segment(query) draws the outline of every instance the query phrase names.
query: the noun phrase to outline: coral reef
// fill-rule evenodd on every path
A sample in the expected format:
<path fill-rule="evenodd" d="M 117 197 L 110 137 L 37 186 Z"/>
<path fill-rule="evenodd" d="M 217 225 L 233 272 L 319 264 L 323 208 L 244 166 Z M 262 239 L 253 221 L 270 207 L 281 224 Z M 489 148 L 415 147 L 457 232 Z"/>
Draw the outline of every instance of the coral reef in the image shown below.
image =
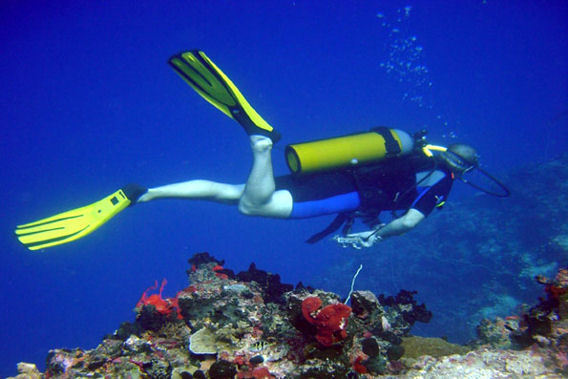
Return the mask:
<path fill-rule="evenodd" d="M 492 321 L 483 319 L 478 328 L 479 339 L 473 345 L 478 346 L 489 346 L 493 348 L 503 348 L 530 349 L 533 354 L 540 357 L 556 368 L 558 373 L 568 376 L 568 268 L 560 268 L 552 281 L 542 276 L 536 276 L 536 281 L 544 286 L 546 297 L 541 297 L 538 304 L 524 311 L 519 315 L 510 316 L 505 319 L 498 318 Z"/>
<path fill-rule="evenodd" d="M 163 281 L 158 294 L 148 295 L 149 291 L 158 289 L 157 283 L 144 292 L 135 307 L 136 321 L 123 323 L 115 333 L 106 336 L 96 349 L 56 349 L 48 352 L 46 373 L 40 373 L 33 364 L 20 363 L 18 378 L 114 377 L 189 378 L 284 378 L 373 377 L 403 375 L 407 377 L 452 377 L 472 375 L 490 377 L 549 376 L 567 374 L 568 330 L 568 270 L 562 269 L 554 279 L 538 278 L 545 286 L 546 298 L 521 316 L 507 320 L 486 321 L 478 327 L 480 339 L 469 347 L 451 344 L 442 339 L 411 336 L 410 331 L 415 322 L 428 322 L 433 314 L 413 298 L 417 292 L 402 290 L 395 296 L 376 295 L 369 291 L 353 291 L 350 306 L 342 303 L 338 295 L 320 290 L 280 283 L 279 276 L 256 269 L 252 264 L 250 270 L 236 275 L 219 261 L 204 252 L 189 259 L 190 267 L 187 271 L 191 283 L 172 299 L 162 298 Z M 491 346 L 508 347 L 506 351 Z"/>

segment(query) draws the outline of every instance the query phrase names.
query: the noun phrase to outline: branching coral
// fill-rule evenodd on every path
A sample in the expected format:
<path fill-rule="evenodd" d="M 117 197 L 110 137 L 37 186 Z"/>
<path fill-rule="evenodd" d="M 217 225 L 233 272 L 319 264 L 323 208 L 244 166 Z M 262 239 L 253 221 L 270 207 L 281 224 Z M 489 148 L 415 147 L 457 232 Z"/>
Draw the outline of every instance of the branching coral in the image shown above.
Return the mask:
<path fill-rule="evenodd" d="M 183 319 L 182 315 L 181 315 L 177 297 L 173 298 L 162 298 L 162 293 L 164 288 L 167 283 L 167 279 L 163 279 L 158 294 L 153 294 L 148 297 L 148 292 L 152 291 L 157 289 L 158 284 L 155 280 L 155 284 L 145 290 L 136 305 L 136 309 L 139 309 L 146 305 L 153 305 L 158 313 L 167 316 L 169 316 L 174 310 L 177 314 L 177 319 Z"/>

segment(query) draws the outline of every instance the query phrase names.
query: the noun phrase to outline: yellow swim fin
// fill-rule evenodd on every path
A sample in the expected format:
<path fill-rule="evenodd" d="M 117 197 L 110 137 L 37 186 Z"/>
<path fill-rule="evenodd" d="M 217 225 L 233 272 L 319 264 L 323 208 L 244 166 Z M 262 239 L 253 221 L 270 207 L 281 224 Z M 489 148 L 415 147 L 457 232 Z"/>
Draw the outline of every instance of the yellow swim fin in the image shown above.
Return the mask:
<path fill-rule="evenodd" d="M 229 78 L 206 56 L 204 52 L 197 50 L 182 52 L 171 57 L 168 62 L 177 73 L 200 95 L 206 100 L 224 113 L 229 117 L 240 123 L 249 135 L 258 134 L 268 136 L 274 143 L 280 139 L 280 134 L 256 112 Z"/>
<path fill-rule="evenodd" d="M 26 224 L 17 226 L 15 233 L 19 241 L 31 250 L 37 250 L 70 242 L 86 236 L 97 229 L 113 217 L 131 204 L 135 203 L 139 196 L 146 192 L 145 188 L 134 185 L 129 185 L 92 204 L 58 214 L 41 220 Z"/>

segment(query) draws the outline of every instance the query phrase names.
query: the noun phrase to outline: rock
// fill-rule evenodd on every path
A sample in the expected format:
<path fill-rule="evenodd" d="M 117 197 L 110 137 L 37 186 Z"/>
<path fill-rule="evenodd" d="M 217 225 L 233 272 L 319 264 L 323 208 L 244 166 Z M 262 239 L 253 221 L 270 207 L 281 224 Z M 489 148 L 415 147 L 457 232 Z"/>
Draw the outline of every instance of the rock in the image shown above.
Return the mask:
<path fill-rule="evenodd" d="M 224 260 L 218 260 L 212 256 L 207 252 L 204 252 L 200 253 L 195 253 L 188 261 L 188 263 L 192 266 L 198 267 L 203 264 L 209 263 L 213 263 L 217 265 L 223 266 L 225 262 Z"/>
<path fill-rule="evenodd" d="M 253 281 L 259 284 L 265 293 L 265 301 L 280 304 L 284 304 L 284 300 L 281 296 L 285 293 L 293 290 L 293 285 L 281 283 L 279 275 L 270 273 L 262 270 L 257 269 L 255 264 L 251 263 L 248 270 L 240 272 L 236 275 L 238 279 L 244 282 L 249 282 Z"/>
<path fill-rule="evenodd" d="M 195 368 L 192 369 L 188 367 L 177 367 L 172 370 L 172 372 L 171 379 L 192 379 L 194 378 L 191 372 L 196 370 L 195 369 Z"/>
<path fill-rule="evenodd" d="M 339 360 L 328 360 L 308 360 L 302 365 L 298 367 L 298 375 L 291 375 L 291 377 L 295 377 L 303 379 L 314 379 L 343 378 L 347 377 L 348 372 L 350 372 L 350 365 L 346 362 L 342 362 Z"/>
<path fill-rule="evenodd" d="M 379 346 L 375 338 L 371 337 L 369 338 L 365 338 L 365 339 L 361 341 L 362 349 L 365 354 L 371 357 L 375 356 L 379 354 Z"/>
<path fill-rule="evenodd" d="M 152 378 L 161 379 L 170 379 L 172 375 L 172 368 L 170 364 L 166 360 L 162 359 L 152 359 L 149 364 L 147 368 L 145 368 L 146 373 Z"/>
<path fill-rule="evenodd" d="M 359 317 L 364 318 L 370 315 L 375 315 L 378 313 L 384 313 L 384 311 L 376 296 L 370 291 L 353 291 L 351 298 L 351 306 L 354 314 Z"/>
<path fill-rule="evenodd" d="M 127 321 L 122 323 L 113 335 L 109 336 L 109 338 L 116 338 L 124 341 L 131 335 L 135 335 L 139 336 L 143 331 L 142 326 L 138 323 L 132 323 Z"/>
<path fill-rule="evenodd" d="M 141 326 L 144 330 L 148 330 L 157 331 L 165 324 L 169 317 L 168 316 L 157 311 L 155 305 L 143 305 L 137 315 L 137 324 Z M 119 332 L 124 333 L 124 330 Z"/>
<path fill-rule="evenodd" d="M 37 368 L 35 364 L 29 363 L 21 362 L 17 364 L 18 374 L 17 376 L 8 378 L 6 379 L 41 379 L 42 375 Z"/>
<path fill-rule="evenodd" d="M 147 351 L 151 351 L 151 349 L 149 343 L 145 340 L 138 337 L 134 335 L 131 335 L 123 344 L 123 348 L 128 351 L 136 353 L 139 353 Z"/>
<path fill-rule="evenodd" d="M 259 364 L 265 361 L 262 355 L 257 355 L 251 358 L 250 358 L 249 362 L 253 364 Z"/>
<path fill-rule="evenodd" d="M 442 357 L 438 359 L 430 357 L 425 357 L 414 365 L 413 369 L 408 371 L 404 376 L 413 377 L 482 378 L 532 378 L 542 376 L 549 378 L 560 378 L 560 376 L 554 374 L 547 368 L 543 359 L 529 351 L 493 350 L 481 350 L 462 355 L 455 355 Z"/>
<path fill-rule="evenodd" d="M 383 357 L 379 355 L 376 356 L 371 358 L 363 362 L 363 365 L 367 368 L 369 372 L 376 374 L 381 374 L 385 372 L 387 365 L 387 360 Z"/>
<path fill-rule="evenodd" d="M 97 347 L 97 350 L 101 353 L 108 356 L 113 357 L 120 355 L 122 346 L 123 345 L 123 341 L 115 339 L 104 339 L 101 344 Z"/>
<path fill-rule="evenodd" d="M 403 346 L 399 345 L 392 345 L 388 348 L 387 352 L 387 356 L 390 362 L 391 361 L 396 361 L 400 359 L 404 354 L 405 351 Z"/>
<path fill-rule="evenodd" d="M 235 365 L 225 360 L 219 360 L 212 365 L 209 371 L 209 375 L 210 379 L 223 379 L 232 378 L 236 375 L 237 371 Z"/>
<path fill-rule="evenodd" d="M 468 347 L 463 346 L 450 343 L 440 338 L 427 338 L 416 336 L 412 336 L 403 338 L 402 346 L 404 349 L 404 358 L 417 358 L 426 355 L 434 357 L 438 357 L 447 356 L 455 354 L 464 354 L 470 350 Z"/>
<path fill-rule="evenodd" d="M 486 319 L 481 320 L 476 329 L 478 337 L 476 344 L 477 346 L 488 345 L 494 348 L 504 349 L 508 349 L 518 345 L 512 341 L 513 335 L 511 333 L 519 328 L 519 320 L 506 320 L 498 317 L 493 321 Z"/>

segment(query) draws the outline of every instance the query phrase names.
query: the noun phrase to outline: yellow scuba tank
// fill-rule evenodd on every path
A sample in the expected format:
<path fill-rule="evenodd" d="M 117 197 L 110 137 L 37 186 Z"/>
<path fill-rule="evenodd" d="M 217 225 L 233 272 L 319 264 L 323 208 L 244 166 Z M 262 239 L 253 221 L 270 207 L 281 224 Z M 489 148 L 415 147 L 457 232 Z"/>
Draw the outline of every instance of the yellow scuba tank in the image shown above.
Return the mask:
<path fill-rule="evenodd" d="M 307 174 L 344 168 L 377 162 L 386 158 L 397 156 L 411 152 L 414 146 L 413 139 L 408 133 L 397 129 L 391 129 L 384 127 L 379 127 L 366 132 L 326 139 L 287 145 L 285 149 L 286 161 L 293 174 Z"/>

